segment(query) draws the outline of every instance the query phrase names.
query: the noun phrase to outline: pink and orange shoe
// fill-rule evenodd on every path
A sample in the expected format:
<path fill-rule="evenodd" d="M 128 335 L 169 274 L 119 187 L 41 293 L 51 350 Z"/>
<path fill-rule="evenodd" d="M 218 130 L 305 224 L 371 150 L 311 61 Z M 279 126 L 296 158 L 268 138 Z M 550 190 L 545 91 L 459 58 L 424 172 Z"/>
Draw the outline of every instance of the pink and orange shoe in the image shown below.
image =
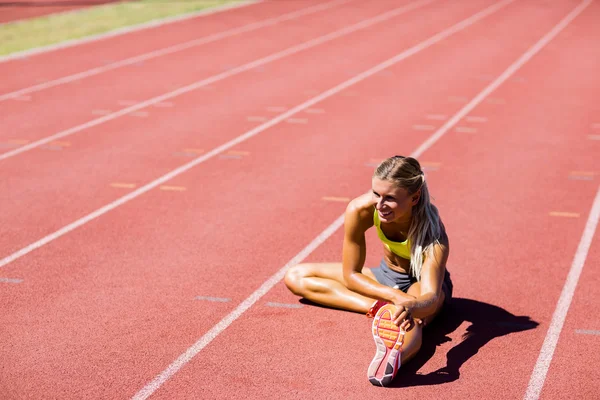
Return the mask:
<path fill-rule="evenodd" d="M 391 383 L 400 367 L 401 361 L 402 348 L 405 332 L 395 325 L 392 319 L 393 315 L 397 308 L 394 304 L 378 301 L 372 307 L 367 316 L 374 318 L 372 325 L 372 333 L 377 349 L 376 353 L 368 369 L 368 379 L 373 385 L 380 386 L 387 386 Z"/>

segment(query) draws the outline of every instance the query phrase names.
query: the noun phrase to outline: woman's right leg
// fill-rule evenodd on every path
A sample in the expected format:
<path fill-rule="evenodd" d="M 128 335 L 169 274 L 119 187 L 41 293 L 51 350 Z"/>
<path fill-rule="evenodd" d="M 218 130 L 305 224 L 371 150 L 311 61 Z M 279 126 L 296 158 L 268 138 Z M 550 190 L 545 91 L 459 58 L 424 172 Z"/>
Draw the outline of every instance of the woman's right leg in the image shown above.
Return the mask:
<path fill-rule="evenodd" d="M 286 286 L 295 294 L 305 298 L 315 303 L 326 306 L 361 313 L 367 313 L 375 300 L 364 296 L 348 289 L 344 284 L 342 268 L 342 263 L 306 263 L 296 265 L 288 270 L 284 279 Z M 374 279 L 376 279 L 369 268 L 363 268 L 362 273 Z"/>

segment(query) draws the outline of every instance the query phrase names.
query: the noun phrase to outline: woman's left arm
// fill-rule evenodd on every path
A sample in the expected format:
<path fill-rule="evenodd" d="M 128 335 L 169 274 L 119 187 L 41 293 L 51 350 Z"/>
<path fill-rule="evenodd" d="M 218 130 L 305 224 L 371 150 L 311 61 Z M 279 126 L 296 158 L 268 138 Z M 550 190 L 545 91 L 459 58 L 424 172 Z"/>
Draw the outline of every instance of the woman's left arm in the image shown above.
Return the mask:
<path fill-rule="evenodd" d="M 426 258 L 422 267 L 420 285 L 420 294 L 413 300 L 402 301 L 393 321 L 398 325 L 404 320 L 411 317 L 423 320 L 432 315 L 437 311 L 442 290 L 442 286 L 444 279 L 446 262 L 449 252 L 448 242 L 446 236 L 445 239 L 434 245 L 430 253 Z"/>

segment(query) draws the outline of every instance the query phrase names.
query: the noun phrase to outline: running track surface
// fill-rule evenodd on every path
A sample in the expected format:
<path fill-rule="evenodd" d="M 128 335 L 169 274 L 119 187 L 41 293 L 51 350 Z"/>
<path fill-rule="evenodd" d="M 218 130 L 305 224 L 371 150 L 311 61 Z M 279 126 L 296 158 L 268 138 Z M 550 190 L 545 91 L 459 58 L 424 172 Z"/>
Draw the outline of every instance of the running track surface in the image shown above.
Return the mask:
<path fill-rule="evenodd" d="M 62 12 L 75 10 L 81 8 L 110 3 L 118 0 L 87 0 L 71 1 L 41 0 L 36 1 L 18 0 L 0 3 L 0 23 L 10 22 Z"/>
<path fill-rule="evenodd" d="M 0 75 L 16 77 L 2 82 L 1 95 L 205 36 L 289 14 L 290 18 L 236 35 L 0 101 L 0 156 L 62 132 L 65 136 L 0 159 L 0 300 L 1 304 L 0 397 L 5 398 L 186 398 L 371 398 L 389 394 L 409 398 L 523 398 L 528 388 L 541 390 L 541 399 L 594 398 L 599 380 L 600 305 L 595 294 L 600 283 L 598 232 L 594 235 L 543 382 L 530 381 L 595 200 L 600 174 L 600 116 L 597 100 L 600 91 L 599 4 L 574 1 L 376 1 L 347 0 L 327 3 L 306 0 L 264 3 L 0 64 Z M 343 229 L 321 234 L 344 212 L 346 200 L 368 190 L 374 163 L 388 155 L 413 153 L 435 133 L 439 139 L 418 152 L 433 194 L 451 238 L 450 270 L 455 286 L 453 306 L 426 330 L 421 356 L 404 366 L 394 389 L 372 388 L 364 375 L 375 350 L 366 317 L 300 303 L 274 275 L 300 252 L 306 261 L 339 261 Z M 530 59 L 520 58 L 580 5 L 580 12 Z M 376 265 L 382 254 L 375 236 L 369 235 L 367 265 Z M 162 183 L 155 180 L 195 159 L 199 163 Z M 477 97 L 512 65 L 518 65 L 494 91 Z M 60 230 L 109 204 L 103 211 L 66 233 Z M 463 21 L 472 22 L 433 42 L 429 39 Z M 401 53 L 403 59 L 376 72 L 370 69 Z M 266 281 L 276 284 L 261 297 L 251 297 Z M 471 110 L 455 124 L 444 125 L 468 106 Z M 301 251 L 318 237 L 323 241 L 314 250 Z M 138 190 L 144 191 L 127 202 L 113 203 Z M 249 296 L 257 301 L 240 313 L 239 309 Z M 315 97 L 319 99 L 293 113 L 287 112 Z M 250 131 L 255 135 L 237 143 L 229 142 Z M 239 67 L 278 54 L 252 68 Z M 496 4 L 487 15 L 476 14 Z M 337 86 L 354 78 L 353 86 Z M 152 98 L 145 108 L 134 106 Z M 314 43 L 292 52 L 301 43 Z"/>

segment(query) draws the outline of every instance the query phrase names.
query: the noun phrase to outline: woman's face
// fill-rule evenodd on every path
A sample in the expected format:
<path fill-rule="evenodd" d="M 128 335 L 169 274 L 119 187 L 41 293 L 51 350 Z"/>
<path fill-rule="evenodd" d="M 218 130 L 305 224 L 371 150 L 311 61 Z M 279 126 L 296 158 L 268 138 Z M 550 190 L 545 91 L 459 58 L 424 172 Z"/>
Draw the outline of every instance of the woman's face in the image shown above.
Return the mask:
<path fill-rule="evenodd" d="M 406 189 L 397 186 L 392 182 L 386 180 L 382 180 L 378 178 L 372 178 L 372 192 L 375 203 L 375 207 L 377 211 L 380 221 L 386 223 L 397 222 L 410 220 L 412 213 L 412 206 L 417 203 L 420 193 L 418 192 L 410 196 Z"/>

